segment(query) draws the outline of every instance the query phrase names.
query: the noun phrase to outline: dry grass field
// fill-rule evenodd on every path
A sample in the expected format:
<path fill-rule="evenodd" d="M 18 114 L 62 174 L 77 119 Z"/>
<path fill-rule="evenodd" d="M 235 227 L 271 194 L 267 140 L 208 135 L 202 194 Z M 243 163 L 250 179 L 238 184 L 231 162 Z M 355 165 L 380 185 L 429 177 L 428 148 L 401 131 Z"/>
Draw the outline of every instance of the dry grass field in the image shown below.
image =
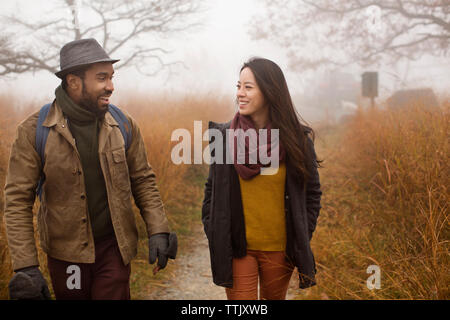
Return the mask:
<path fill-rule="evenodd" d="M 450 275 L 449 246 L 450 234 L 448 214 L 450 175 L 448 156 L 450 152 L 449 145 L 449 100 L 439 109 L 432 109 L 422 105 L 411 106 L 407 109 L 393 111 L 387 110 L 361 110 L 345 126 L 319 131 L 316 144 L 319 156 L 325 157 L 324 168 L 320 170 L 323 195 L 323 207 L 312 243 L 318 266 L 318 285 L 301 293 L 298 298 L 363 299 L 450 299 Z M 368 290 L 366 282 L 370 275 L 365 272 L 370 265 L 378 265 L 381 271 L 381 289 Z"/>
<path fill-rule="evenodd" d="M 300 291 L 298 299 L 450 299 L 448 198 L 449 172 L 448 166 L 449 144 L 449 101 L 434 110 L 419 105 L 399 111 L 376 110 L 361 110 L 343 125 L 331 126 L 317 126 L 316 150 L 318 157 L 325 160 L 320 172 L 323 194 L 322 210 L 312 242 L 318 269 L 318 286 Z M 115 102 L 129 112 L 138 122 L 147 145 L 149 161 L 157 175 L 157 180 L 168 214 L 171 227 L 178 232 L 181 242 L 181 252 L 200 223 L 200 210 L 207 167 L 203 165 L 174 165 L 170 160 L 171 149 L 175 143 L 170 141 L 172 130 L 184 127 L 192 132 L 194 119 L 203 121 L 203 130 L 207 129 L 207 120 L 226 121 L 233 116 L 232 98 L 224 97 L 205 98 L 196 96 L 175 97 L 169 96 L 145 97 L 120 95 Z M 29 105 L 16 112 L 12 107 L 18 103 L 18 97 L 0 96 L 0 103 L 0 174 L 0 217 L 2 221 L 0 229 L 0 299 L 7 299 L 7 284 L 12 274 L 3 223 L 3 189 L 10 147 L 18 123 L 45 102 Z M 160 272 L 155 278 L 148 266 L 146 236 L 142 221 L 138 220 L 141 241 L 137 258 L 133 261 L 131 285 L 133 299 L 143 299 L 149 286 L 161 285 L 159 280 L 172 275 L 170 262 L 165 274 Z M 381 271 L 381 289 L 369 290 L 366 285 L 368 265 L 378 265 Z M 41 267 L 48 279 L 43 253 L 40 251 Z"/>

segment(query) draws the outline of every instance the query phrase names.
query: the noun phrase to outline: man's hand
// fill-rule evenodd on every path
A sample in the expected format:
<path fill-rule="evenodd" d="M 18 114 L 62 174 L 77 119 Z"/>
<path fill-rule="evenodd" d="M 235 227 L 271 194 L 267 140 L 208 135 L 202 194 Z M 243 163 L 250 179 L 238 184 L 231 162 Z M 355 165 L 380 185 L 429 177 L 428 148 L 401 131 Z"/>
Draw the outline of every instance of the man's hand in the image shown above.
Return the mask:
<path fill-rule="evenodd" d="M 175 259 L 177 251 L 177 237 L 175 233 L 161 233 L 150 236 L 149 241 L 149 263 L 154 264 L 158 258 L 157 266 L 153 270 L 153 274 L 155 274 L 160 270 L 165 268 L 167 264 L 168 258 Z"/>
<path fill-rule="evenodd" d="M 25 268 L 17 270 L 16 269 L 16 273 L 11 280 L 9 284 L 9 289 L 10 299 L 27 300 L 50 300 L 51 296 L 48 288 L 47 283 L 42 274 L 37 266 L 34 266 Z"/>

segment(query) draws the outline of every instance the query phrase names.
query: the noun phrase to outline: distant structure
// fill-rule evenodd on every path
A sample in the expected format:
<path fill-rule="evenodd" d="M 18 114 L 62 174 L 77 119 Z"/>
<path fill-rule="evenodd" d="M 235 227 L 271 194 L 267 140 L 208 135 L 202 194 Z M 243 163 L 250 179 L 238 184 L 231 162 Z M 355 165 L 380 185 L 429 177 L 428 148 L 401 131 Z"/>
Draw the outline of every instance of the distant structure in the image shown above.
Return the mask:
<path fill-rule="evenodd" d="M 435 108 L 439 107 L 439 103 L 436 96 L 431 88 L 420 88 L 416 89 L 400 90 L 396 92 L 390 97 L 386 101 L 388 107 L 393 109 L 406 108 L 414 106 L 424 106 L 428 108 Z"/>
<path fill-rule="evenodd" d="M 378 97 L 378 72 L 364 72 L 361 77 L 362 77 L 361 83 L 362 95 L 363 97 L 367 97 L 370 98 L 371 102 L 371 108 L 375 108 L 375 97 Z"/>

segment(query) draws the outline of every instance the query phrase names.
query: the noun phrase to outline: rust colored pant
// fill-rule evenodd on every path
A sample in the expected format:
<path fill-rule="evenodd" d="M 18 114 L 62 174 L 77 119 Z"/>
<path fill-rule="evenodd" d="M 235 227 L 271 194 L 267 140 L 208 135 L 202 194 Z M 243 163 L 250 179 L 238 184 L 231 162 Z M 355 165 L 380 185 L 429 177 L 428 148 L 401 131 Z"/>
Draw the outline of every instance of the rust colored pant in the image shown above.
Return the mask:
<path fill-rule="evenodd" d="M 279 251 L 267 251 L 247 250 L 247 255 L 242 258 L 233 258 L 233 288 L 226 288 L 226 292 L 228 300 L 258 300 L 258 278 L 260 287 L 260 299 L 271 300 L 284 300 L 286 295 L 290 279 L 294 268 L 292 264 L 287 261 L 285 252 Z"/>
<path fill-rule="evenodd" d="M 124 266 L 115 236 L 97 242 L 95 245 L 95 263 L 74 263 L 55 259 L 48 256 L 47 258 L 49 271 L 55 296 L 57 300 L 130 300 L 130 295 L 129 280 L 131 271 L 130 264 Z M 74 266 L 78 270 L 79 278 L 78 285 L 75 286 L 76 282 L 74 277 L 77 276 L 74 271 Z"/>

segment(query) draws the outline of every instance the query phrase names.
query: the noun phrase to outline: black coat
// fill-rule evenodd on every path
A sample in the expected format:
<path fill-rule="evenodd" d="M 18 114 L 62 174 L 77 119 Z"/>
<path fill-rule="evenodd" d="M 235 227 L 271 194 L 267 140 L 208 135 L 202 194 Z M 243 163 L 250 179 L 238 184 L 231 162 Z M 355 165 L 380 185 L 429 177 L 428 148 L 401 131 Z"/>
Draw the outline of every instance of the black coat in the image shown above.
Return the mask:
<path fill-rule="evenodd" d="M 233 284 L 232 269 L 232 258 L 245 255 L 245 229 L 242 206 L 242 200 L 240 196 L 240 186 L 237 174 L 232 164 L 218 164 L 212 163 L 210 167 L 209 174 L 205 187 L 202 211 L 202 220 L 207 238 L 209 243 L 212 273 L 214 284 L 231 288 Z M 286 251 L 287 257 L 297 268 L 299 272 L 299 288 L 306 288 L 315 285 L 315 276 L 316 270 L 314 258 L 310 245 L 310 241 L 315 228 L 320 209 L 321 191 L 314 147 L 312 140 L 308 137 L 308 146 L 314 157 L 314 163 L 309 166 L 310 176 L 305 189 L 302 182 L 293 175 L 293 169 L 287 166 L 286 171 L 285 200 L 286 224 L 286 234 L 287 238 Z M 209 122 L 209 129 L 219 129 L 225 138 L 225 130 L 230 128 L 230 122 L 223 124 Z M 240 250 L 236 244 L 237 239 L 244 244 L 244 252 L 236 252 Z"/>

